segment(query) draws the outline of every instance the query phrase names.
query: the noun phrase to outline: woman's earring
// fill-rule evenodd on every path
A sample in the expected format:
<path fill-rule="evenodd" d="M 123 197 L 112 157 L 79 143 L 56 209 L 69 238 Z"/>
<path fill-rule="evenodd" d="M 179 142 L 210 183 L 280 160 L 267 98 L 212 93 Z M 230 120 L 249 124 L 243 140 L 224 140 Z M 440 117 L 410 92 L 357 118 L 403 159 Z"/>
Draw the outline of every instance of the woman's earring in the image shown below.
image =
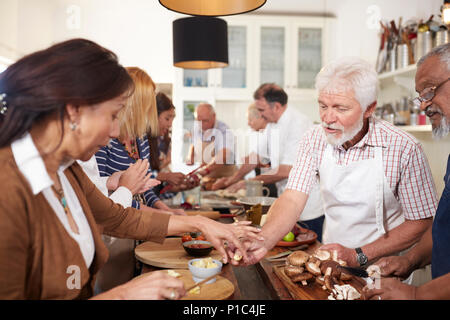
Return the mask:
<path fill-rule="evenodd" d="M 71 121 L 70 125 L 70 129 L 73 131 L 75 131 L 77 127 L 76 123 L 72 123 Z"/>

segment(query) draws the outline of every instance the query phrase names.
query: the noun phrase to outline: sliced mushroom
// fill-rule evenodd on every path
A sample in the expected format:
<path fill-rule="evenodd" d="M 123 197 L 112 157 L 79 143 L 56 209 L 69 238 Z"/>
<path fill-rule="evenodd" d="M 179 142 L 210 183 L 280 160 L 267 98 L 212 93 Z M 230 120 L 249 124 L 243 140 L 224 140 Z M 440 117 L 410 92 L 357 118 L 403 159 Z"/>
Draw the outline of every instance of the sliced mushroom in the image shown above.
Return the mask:
<path fill-rule="evenodd" d="M 304 267 L 294 266 L 286 266 L 284 270 L 285 274 L 289 277 L 294 277 L 303 273 L 304 271 Z"/>
<path fill-rule="evenodd" d="M 331 291 L 333 290 L 333 281 L 331 276 L 332 272 L 332 268 L 330 267 L 328 267 L 325 272 L 324 276 L 324 280 L 326 288 Z"/>
<path fill-rule="evenodd" d="M 304 266 L 305 264 L 309 259 L 310 255 L 307 253 L 303 251 L 299 250 L 299 251 L 294 252 L 289 255 L 286 260 L 286 263 L 290 265 L 297 266 Z"/>
<path fill-rule="evenodd" d="M 324 286 L 325 282 L 324 281 L 324 277 L 322 276 L 317 276 L 315 279 L 316 282 L 322 286 Z"/>
<path fill-rule="evenodd" d="M 332 256 L 332 260 L 338 262 L 338 254 L 337 250 L 333 250 L 331 256 Z"/>
<path fill-rule="evenodd" d="M 369 276 L 369 277 L 374 278 L 380 278 L 381 276 L 381 270 L 379 266 L 377 265 L 370 265 L 366 270 Z"/>
<path fill-rule="evenodd" d="M 306 263 L 306 268 L 309 272 L 315 276 L 320 276 L 322 274 L 321 271 L 320 267 L 318 267 L 315 263 L 311 262 L 307 262 L 309 263 Z"/>
<path fill-rule="evenodd" d="M 308 281 L 314 278 L 314 277 L 311 273 L 305 272 L 301 274 L 290 279 L 294 282 L 301 282 L 303 286 L 304 285 L 307 285 L 307 281 Z"/>
<path fill-rule="evenodd" d="M 312 255 L 322 261 L 329 260 L 331 257 L 331 255 L 329 251 L 325 250 L 318 250 Z"/>
<path fill-rule="evenodd" d="M 340 276 L 341 270 L 339 263 L 336 262 L 331 260 L 326 260 L 321 263 L 320 268 L 322 273 L 325 274 L 326 270 L 329 268 L 333 269 L 332 270 L 331 276 L 338 277 Z"/>

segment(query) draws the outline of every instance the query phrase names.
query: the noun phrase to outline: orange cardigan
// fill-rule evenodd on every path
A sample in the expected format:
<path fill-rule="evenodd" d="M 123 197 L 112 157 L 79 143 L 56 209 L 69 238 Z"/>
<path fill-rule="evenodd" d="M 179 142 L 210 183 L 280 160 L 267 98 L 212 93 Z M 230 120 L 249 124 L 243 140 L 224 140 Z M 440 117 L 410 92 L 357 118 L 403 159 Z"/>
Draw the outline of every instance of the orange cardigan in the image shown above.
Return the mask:
<path fill-rule="evenodd" d="M 76 162 L 64 172 L 76 193 L 91 228 L 95 245 L 95 257 L 88 270 L 78 245 L 66 231 L 42 193 L 34 195 L 27 181 L 18 169 L 10 147 L 0 148 L 0 299 L 85 299 L 93 296 L 93 288 L 96 274 L 108 258 L 108 252 L 101 238 L 101 233 L 117 237 L 151 241 L 162 243 L 166 236 L 170 216 L 166 214 L 153 213 L 144 213 L 132 208 L 125 209 L 102 194 L 84 173 Z"/>

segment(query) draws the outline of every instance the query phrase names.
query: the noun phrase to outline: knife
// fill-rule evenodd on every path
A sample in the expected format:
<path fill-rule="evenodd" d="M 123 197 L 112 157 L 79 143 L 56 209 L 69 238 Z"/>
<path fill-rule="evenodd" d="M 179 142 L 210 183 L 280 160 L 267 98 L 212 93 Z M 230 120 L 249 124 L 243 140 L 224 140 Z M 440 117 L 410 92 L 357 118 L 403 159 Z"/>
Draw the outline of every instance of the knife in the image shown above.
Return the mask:
<path fill-rule="evenodd" d="M 356 276 L 363 278 L 368 278 L 369 276 L 366 270 L 365 270 L 361 268 L 351 267 L 343 266 L 339 266 L 339 268 L 343 269 L 349 273 Z"/>

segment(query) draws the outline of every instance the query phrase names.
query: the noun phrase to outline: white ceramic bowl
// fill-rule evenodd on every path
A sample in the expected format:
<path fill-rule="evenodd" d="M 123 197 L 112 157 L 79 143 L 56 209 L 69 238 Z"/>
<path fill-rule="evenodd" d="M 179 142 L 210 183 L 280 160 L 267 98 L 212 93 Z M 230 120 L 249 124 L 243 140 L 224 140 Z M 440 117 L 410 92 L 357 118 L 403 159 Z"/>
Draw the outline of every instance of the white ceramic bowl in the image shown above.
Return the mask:
<path fill-rule="evenodd" d="M 202 258 L 196 258 L 198 259 L 193 259 L 188 262 L 188 267 L 192 275 L 193 280 L 197 283 L 209 277 L 219 273 L 221 271 L 223 263 L 219 261 L 214 259 L 212 260 L 216 265 L 217 263 L 217 267 L 213 268 L 203 268 L 194 266 L 192 263 L 196 261 L 202 260 Z M 216 278 L 214 278 L 207 282 L 206 281 L 207 284 L 212 283 L 216 281 Z"/>

